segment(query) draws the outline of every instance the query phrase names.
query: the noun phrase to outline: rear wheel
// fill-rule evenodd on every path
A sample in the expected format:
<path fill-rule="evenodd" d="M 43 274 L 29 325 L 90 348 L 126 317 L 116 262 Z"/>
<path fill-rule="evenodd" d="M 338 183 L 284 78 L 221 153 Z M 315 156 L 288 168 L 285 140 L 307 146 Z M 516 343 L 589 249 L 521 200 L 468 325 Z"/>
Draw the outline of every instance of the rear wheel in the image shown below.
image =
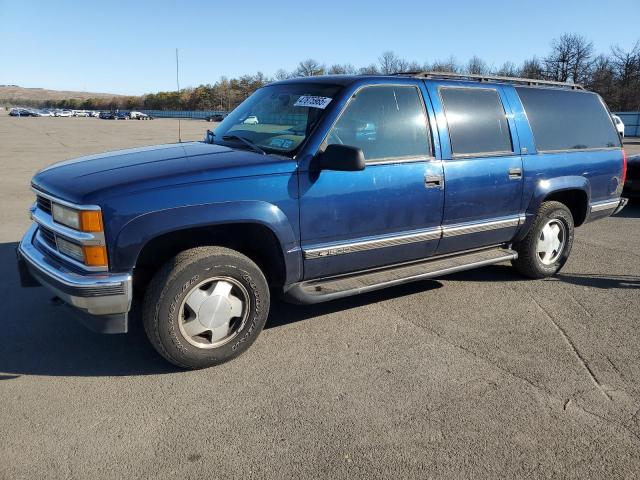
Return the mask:
<path fill-rule="evenodd" d="M 253 261 L 236 251 L 220 247 L 201 247 L 184 251 L 166 263 L 154 277 L 145 295 L 143 311 L 143 320 L 146 333 L 154 348 L 171 363 L 184 368 L 202 368 L 226 362 L 236 357 L 248 349 L 262 330 L 267 318 L 270 300 L 267 282 L 261 271 Z"/>
<path fill-rule="evenodd" d="M 574 235 L 574 222 L 571 212 L 564 204 L 554 201 L 549 201 L 542 204 L 532 226 L 524 239 L 513 246 L 518 253 L 518 258 L 512 262 L 516 269 L 522 274 L 531 278 L 544 278 L 556 274 L 565 264 L 569 256 L 572 247 Z"/>

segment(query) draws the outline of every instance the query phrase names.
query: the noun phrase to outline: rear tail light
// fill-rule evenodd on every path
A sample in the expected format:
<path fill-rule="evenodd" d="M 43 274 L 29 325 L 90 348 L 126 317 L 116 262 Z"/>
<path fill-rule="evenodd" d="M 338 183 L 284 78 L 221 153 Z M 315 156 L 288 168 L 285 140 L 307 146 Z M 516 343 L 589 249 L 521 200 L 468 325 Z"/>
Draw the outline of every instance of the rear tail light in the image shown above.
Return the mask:
<path fill-rule="evenodd" d="M 623 162 L 622 169 L 621 178 L 620 182 L 623 187 L 626 181 L 627 169 L 627 157 L 626 153 L 623 148 L 622 152 L 623 154 Z"/>

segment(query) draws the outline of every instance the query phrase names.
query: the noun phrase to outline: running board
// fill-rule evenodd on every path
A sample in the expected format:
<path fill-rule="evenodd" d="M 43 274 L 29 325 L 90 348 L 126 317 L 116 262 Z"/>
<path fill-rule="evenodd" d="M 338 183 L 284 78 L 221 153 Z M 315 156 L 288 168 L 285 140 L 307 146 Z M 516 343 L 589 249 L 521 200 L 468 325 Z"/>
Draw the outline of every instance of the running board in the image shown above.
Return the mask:
<path fill-rule="evenodd" d="M 432 278 L 456 272 L 516 259 L 518 255 L 516 251 L 506 248 L 493 248 L 461 254 L 443 256 L 420 262 L 400 265 L 346 275 L 306 281 L 291 285 L 284 294 L 287 299 L 296 303 L 309 304 L 318 303 L 389 287 L 419 280 Z"/>

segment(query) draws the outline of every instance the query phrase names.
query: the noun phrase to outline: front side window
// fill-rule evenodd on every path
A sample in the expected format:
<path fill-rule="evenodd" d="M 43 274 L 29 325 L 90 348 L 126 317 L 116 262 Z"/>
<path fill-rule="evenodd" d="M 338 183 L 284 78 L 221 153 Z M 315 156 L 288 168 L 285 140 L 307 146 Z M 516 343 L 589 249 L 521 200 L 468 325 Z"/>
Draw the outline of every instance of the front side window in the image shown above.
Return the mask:
<path fill-rule="evenodd" d="M 427 119 L 420 94 L 417 88 L 412 86 L 372 86 L 361 89 L 354 95 L 325 140 L 326 144 L 344 144 L 362 149 L 366 161 L 415 157 L 422 158 L 430 156 L 430 150 Z"/>
<path fill-rule="evenodd" d="M 495 153 L 505 153 L 512 152 L 513 148 L 507 118 L 500 97 L 495 89 L 475 88 L 453 88 L 445 87 L 440 90 L 451 141 L 453 155 L 485 155 Z"/>
<path fill-rule="evenodd" d="M 276 84 L 260 88 L 227 116 L 214 131 L 213 143 L 229 143 L 240 148 L 246 147 L 247 143 L 270 153 L 292 156 L 305 139 L 309 136 L 329 105 L 335 98 L 341 87 L 333 84 L 296 83 Z"/>
<path fill-rule="evenodd" d="M 604 105 L 597 95 L 589 92 L 544 88 L 517 87 L 516 89 L 528 118 L 538 151 L 555 151 L 621 147 L 620 140 L 618 134 Z"/>

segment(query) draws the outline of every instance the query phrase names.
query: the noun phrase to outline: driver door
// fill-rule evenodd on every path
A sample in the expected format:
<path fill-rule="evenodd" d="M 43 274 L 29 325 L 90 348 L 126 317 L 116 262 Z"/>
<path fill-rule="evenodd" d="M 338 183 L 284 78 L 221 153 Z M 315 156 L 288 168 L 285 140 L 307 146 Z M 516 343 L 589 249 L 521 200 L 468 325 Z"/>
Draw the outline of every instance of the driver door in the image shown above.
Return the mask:
<path fill-rule="evenodd" d="M 425 103 L 419 81 L 406 81 L 396 85 L 372 85 L 361 88 L 354 93 L 322 144 L 321 150 L 329 144 L 336 143 L 362 148 L 367 166 L 362 171 L 346 172 L 323 170 L 319 172 L 299 171 L 301 244 L 304 252 L 304 278 L 309 279 L 367 269 L 424 258 L 433 254 L 438 246 L 443 208 L 442 163 L 435 159 Z"/>

